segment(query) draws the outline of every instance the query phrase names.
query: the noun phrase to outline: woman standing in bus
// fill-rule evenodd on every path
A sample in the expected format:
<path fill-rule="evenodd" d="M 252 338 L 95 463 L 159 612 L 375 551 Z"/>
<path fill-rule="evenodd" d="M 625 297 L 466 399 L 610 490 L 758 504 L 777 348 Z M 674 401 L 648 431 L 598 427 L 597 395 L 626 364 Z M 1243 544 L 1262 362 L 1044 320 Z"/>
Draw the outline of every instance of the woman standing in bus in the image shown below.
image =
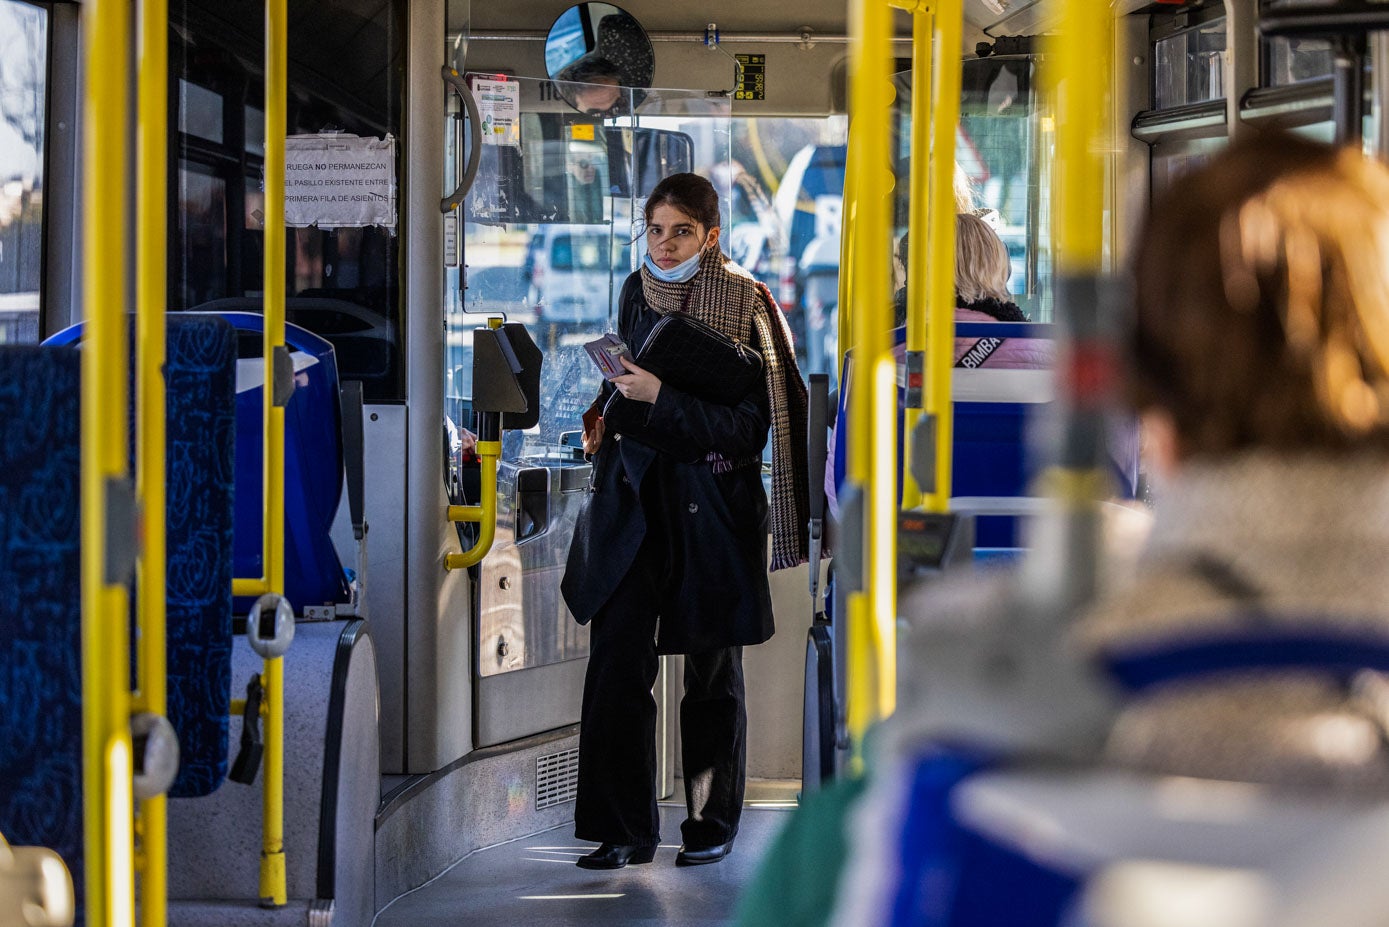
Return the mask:
<path fill-rule="evenodd" d="M 594 456 L 594 489 L 577 523 L 561 591 L 578 622 L 591 624 L 591 651 L 581 710 L 579 777 L 575 819 L 575 837 L 602 845 L 577 863 L 585 869 L 610 869 L 651 861 L 660 838 L 657 808 L 654 686 L 660 654 L 685 654 L 685 690 L 680 712 L 687 811 L 677 865 L 711 864 L 727 856 L 738 829 L 744 790 L 746 725 L 741 647 L 764 642 L 774 633 L 766 551 L 770 516 L 773 571 L 806 561 L 806 395 L 783 318 L 759 284 L 720 252 L 718 195 L 707 179 L 684 172 L 659 182 L 645 206 L 648 256 L 622 287 L 618 333 L 635 355 L 663 315 L 679 310 L 761 351 L 764 378 L 734 407 L 713 403 L 676 389 L 624 358 L 628 373 L 605 383 L 588 419 L 584 449 Z M 591 418 L 617 390 L 640 413 L 617 422 Z M 773 448 L 771 509 L 762 485 L 761 462 L 770 426 Z"/>

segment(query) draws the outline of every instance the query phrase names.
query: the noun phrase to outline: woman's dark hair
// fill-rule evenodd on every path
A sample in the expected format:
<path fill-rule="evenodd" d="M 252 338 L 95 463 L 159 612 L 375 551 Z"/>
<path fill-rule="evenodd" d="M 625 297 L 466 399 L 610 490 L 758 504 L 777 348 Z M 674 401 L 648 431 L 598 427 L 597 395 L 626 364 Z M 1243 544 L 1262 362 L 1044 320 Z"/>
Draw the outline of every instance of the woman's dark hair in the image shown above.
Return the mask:
<path fill-rule="evenodd" d="M 719 197 L 711 182 L 702 176 L 692 173 L 676 173 L 665 178 L 656 185 L 646 203 L 644 213 L 647 223 L 651 223 L 654 209 L 663 204 L 668 205 L 687 215 L 707 229 L 720 228 Z"/>
<path fill-rule="evenodd" d="M 1135 258 L 1136 318 L 1128 346 L 1127 394 L 1137 409 L 1158 408 L 1171 414 L 1184 456 L 1223 454 L 1257 446 L 1285 451 L 1389 447 L 1389 239 L 1389 170 L 1355 150 L 1338 149 L 1286 135 L 1242 140 L 1189 175 L 1155 201 L 1140 236 Z"/>

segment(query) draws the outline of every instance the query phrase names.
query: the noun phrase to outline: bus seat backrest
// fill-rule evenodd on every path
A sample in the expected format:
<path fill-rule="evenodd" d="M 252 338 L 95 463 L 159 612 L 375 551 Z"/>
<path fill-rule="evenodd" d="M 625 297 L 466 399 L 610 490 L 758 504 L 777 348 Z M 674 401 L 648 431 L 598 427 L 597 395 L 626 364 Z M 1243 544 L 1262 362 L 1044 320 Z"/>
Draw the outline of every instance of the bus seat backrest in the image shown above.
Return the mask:
<path fill-rule="evenodd" d="M 285 410 L 285 594 L 298 614 L 307 607 L 348 601 L 350 593 L 341 562 L 329 533 L 341 497 L 343 482 L 339 384 L 334 347 L 326 340 L 298 326 L 286 324 L 286 342 L 294 359 L 296 387 Z M 237 365 L 236 414 L 236 459 L 235 576 L 255 578 L 263 575 L 261 541 L 262 527 L 261 438 L 263 368 L 260 356 L 262 317 L 251 312 L 217 312 L 237 329 L 241 350 Z M 253 600 L 237 598 L 233 607 L 236 614 L 244 614 Z"/>
<path fill-rule="evenodd" d="M 181 313 L 168 315 L 166 341 L 166 633 L 168 717 L 180 737 L 180 770 L 168 794 L 176 798 L 211 794 L 226 776 L 231 682 L 232 615 L 231 594 L 234 449 L 236 342 L 232 326 L 214 316 Z M 81 322 L 51 337 L 45 344 L 66 345 L 80 342 L 83 329 Z M 133 462 L 135 423 L 133 376 L 128 417 L 131 458 Z M 133 344 L 135 328 L 132 316 L 129 329 Z"/>
<path fill-rule="evenodd" d="M 80 454 L 80 354 L 76 349 L 0 346 L 0 586 L 5 598 L 0 637 L 0 833 L 12 844 L 45 846 L 59 853 L 72 873 L 80 912 L 85 888 L 82 865 L 83 816 L 82 773 Z"/>
<path fill-rule="evenodd" d="M 166 364 L 167 401 L 167 623 L 168 715 L 180 738 L 180 772 L 168 794 L 177 798 L 210 794 L 220 785 L 227 771 L 232 639 L 232 572 L 236 341 L 232 327 L 217 317 L 176 314 L 168 317 Z"/>
<path fill-rule="evenodd" d="M 893 873 L 881 906 L 903 915 L 874 923 L 1012 924 L 1051 927 L 1073 921 L 1074 898 L 1115 865 L 1160 860 L 1186 867 L 1193 898 L 1200 894 L 1199 868 L 1257 874 L 1274 886 L 1289 884 L 1288 874 L 1323 862 L 1332 839 L 1363 823 L 1380 835 L 1388 807 L 1377 791 L 1349 792 L 1330 802 L 1316 789 L 1268 784 L 1277 772 L 1266 755 L 1252 762 L 1247 778 L 1203 779 L 1183 774 L 1178 798 L 1172 772 L 1095 760 L 1087 765 L 1030 760 L 975 741 L 966 724 L 941 743 L 908 743 L 901 799 L 892 808 L 901 825 L 886 830 Z M 1389 671 L 1389 636 L 1364 624 L 1362 616 L 1329 614 L 1279 615 L 1258 610 L 1232 613 L 1204 631 L 1180 622 L 1186 632 L 1114 645 L 1097 660 L 1129 705 L 1182 683 L 1248 679 L 1248 674 L 1315 673 L 1345 681 L 1366 670 Z M 1301 741 L 1289 738 L 1270 747 L 1288 754 L 1299 779 L 1311 759 Z M 1365 884 L 1342 880 L 1334 892 L 1365 891 Z M 1324 918 L 1308 917 L 1307 923 L 1338 922 L 1328 911 Z M 1330 768 L 1342 764 L 1340 755 L 1321 760 Z M 948 879 L 949 891 L 937 890 L 942 878 Z"/>

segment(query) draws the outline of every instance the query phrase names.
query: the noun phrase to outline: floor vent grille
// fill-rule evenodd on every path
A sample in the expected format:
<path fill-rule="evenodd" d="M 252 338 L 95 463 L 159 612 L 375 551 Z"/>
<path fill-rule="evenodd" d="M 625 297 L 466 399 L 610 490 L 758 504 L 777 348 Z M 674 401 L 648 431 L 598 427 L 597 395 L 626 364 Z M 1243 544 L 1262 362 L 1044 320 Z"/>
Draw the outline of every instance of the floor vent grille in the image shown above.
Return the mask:
<path fill-rule="evenodd" d="M 578 770 L 578 748 L 538 757 L 536 763 L 536 809 L 540 810 L 554 805 L 573 800 L 577 792 Z"/>

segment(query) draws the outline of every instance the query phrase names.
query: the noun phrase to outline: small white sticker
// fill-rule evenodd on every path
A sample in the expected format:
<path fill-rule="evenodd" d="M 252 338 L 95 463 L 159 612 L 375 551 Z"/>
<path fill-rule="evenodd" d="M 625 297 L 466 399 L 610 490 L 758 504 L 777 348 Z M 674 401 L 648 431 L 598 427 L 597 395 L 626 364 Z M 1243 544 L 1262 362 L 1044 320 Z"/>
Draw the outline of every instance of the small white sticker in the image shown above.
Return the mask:
<path fill-rule="evenodd" d="M 520 84 L 515 81 L 495 80 L 473 77 L 469 83 L 477 103 L 482 125 L 482 140 L 484 145 L 520 147 Z"/>
<path fill-rule="evenodd" d="M 458 220 L 456 211 L 452 211 L 444 215 L 444 251 L 445 267 L 457 267 L 459 263 L 458 256 Z"/>

